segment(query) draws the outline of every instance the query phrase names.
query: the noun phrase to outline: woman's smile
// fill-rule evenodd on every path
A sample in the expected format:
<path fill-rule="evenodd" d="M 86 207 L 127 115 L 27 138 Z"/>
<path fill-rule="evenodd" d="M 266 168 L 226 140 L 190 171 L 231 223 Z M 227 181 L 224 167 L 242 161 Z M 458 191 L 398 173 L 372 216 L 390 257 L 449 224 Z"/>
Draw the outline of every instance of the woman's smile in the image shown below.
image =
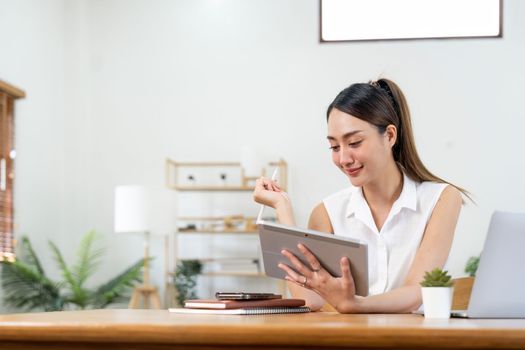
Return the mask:
<path fill-rule="evenodd" d="M 353 177 L 358 176 L 360 172 L 363 167 L 363 165 L 362 165 L 358 167 L 348 168 L 344 168 L 344 170 L 349 176 Z"/>

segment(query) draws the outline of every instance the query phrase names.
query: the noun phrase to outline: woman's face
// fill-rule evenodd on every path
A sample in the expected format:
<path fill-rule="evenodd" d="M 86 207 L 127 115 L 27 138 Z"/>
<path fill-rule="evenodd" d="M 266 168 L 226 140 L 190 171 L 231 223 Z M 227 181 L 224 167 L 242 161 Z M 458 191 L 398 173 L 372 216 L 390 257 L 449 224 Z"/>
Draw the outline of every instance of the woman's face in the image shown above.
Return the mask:
<path fill-rule="evenodd" d="M 393 161 L 393 157 L 391 149 L 395 142 L 396 136 L 396 130 L 394 126 L 389 126 L 386 132 L 381 135 L 375 126 L 365 121 L 346 113 L 340 111 L 334 108 L 329 114 L 328 125 L 328 134 L 327 138 L 330 144 L 333 162 L 342 172 L 348 176 L 352 184 L 357 187 L 363 186 L 375 180 L 385 172 L 389 163 Z"/>

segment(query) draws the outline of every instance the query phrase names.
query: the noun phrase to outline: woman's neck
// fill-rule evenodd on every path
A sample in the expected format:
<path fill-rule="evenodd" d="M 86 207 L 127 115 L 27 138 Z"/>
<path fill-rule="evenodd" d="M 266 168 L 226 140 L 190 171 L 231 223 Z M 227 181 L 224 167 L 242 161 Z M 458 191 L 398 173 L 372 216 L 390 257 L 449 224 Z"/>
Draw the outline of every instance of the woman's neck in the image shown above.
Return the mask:
<path fill-rule="evenodd" d="M 391 162 L 390 166 L 378 178 L 363 186 L 363 194 L 370 208 L 386 207 L 385 206 L 390 208 L 400 195 L 403 187 L 403 174 L 395 162 Z"/>

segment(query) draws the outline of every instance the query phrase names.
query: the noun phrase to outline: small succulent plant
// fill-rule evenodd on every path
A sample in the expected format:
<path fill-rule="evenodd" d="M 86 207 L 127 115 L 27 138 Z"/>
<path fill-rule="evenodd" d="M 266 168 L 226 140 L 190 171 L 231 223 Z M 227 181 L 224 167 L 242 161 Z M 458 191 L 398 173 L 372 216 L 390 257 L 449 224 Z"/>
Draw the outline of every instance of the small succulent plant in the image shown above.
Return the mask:
<path fill-rule="evenodd" d="M 435 268 L 434 270 L 425 272 L 424 280 L 419 284 L 423 287 L 452 287 L 452 282 L 451 277 L 446 270 L 443 270 L 439 268 Z"/>

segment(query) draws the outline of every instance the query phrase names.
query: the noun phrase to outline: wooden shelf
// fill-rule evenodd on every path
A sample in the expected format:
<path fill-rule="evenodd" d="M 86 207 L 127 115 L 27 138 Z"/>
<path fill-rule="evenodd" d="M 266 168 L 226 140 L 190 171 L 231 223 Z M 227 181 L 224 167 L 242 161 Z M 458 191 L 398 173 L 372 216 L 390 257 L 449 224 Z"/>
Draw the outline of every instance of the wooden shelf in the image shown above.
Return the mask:
<path fill-rule="evenodd" d="M 246 217 L 242 215 L 231 215 L 227 216 L 179 216 L 178 219 L 180 221 L 223 221 L 226 219 L 233 221 L 256 220 L 256 217 Z"/>
<path fill-rule="evenodd" d="M 203 272 L 198 274 L 198 276 L 214 277 L 217 276 L 231 276 L 248 277 L 267 276 L 263 273 L 265 272 L 249 271 L 212 271 L 208 272 Z M 169 275 L 171 276 L 175 276 L 175 272 L 170 272 Z"/>
<path fill-rule="evenodd" d="M 239 271 L 220 271 L 216 272 L 206 272 L 199 275 L 204 276 L 214 277 L 218 276 L 227 276 L 248 277 L 260 277 L 267 276 L 262 272 L 261 272 Z"/>
<path fill-rule="evenodd" d="M 185 186 L 171 186 L 169 187 L 178 191 L 186 191 L 217 192 L 230 192 L 237 191 L 235 192 L 246 191 L 252 191 L 255 189 L 250 186 L 196 186 L 189 185 Z"/>
<path fill-rule="evenodd" d="M 196 260 L 204 264 L 211 263 L 220 263 L 225 264 L 230 266 L 237 265 L 242 265 L 246 267 L 256 268 L 259 267 L 261 262 L 259 257 L 219 257 L 215 258 L 182 258 L 178 261 L 194 261 Z M 203 272 L 198 275 L 203 276 L 212 277 L 219 276 L 229 276 L 250 277 L 265 276 L 264 272 L 249 270 L 245 271 L 233 270 L 220 270 L 214 271 Z M 172 271 L 168 273 L 170 276 L 174 276 L 175 272 Z"/>
<path fill-rule="evenodd" d="M 191 229 L 193 230 L 185 230 L 179 231 L 176 233 L 183 234 L 194 234 L 198 233 L 217 234 L 253 234 L 258 233 L 258 230 L 214 230 L 208 229 L 210 230 L 202 229 L 195 230 Z"/>
<path fill-rule="evenodd" d="M 166 186 L 171 189 L 183 192 L 195 191 L 208 192 L 243 192 L 254 191 L 253 181 L 259 177 L 246 176 L 240 162 L 177 162 L 168 158 L 165 166 Z M 183 168 L 234 168 L 233 172 L 238 170 L 240 179 L 237 184 L 228 186 L 209 184 L 198 185 L 181 183 L 178 178 L 180 169 Z M 267 163 L 264 168 L 261 168 L 261 175 L 269 168 L 278 167 L 280 171 L 278 180 L 282 187 L 286 192 L 287 176 L 287 164 L 284 160 L 280 159 L 281 160 Z"/>
<path fill-rule="evenodd" d="M 197 260 L 201 262 L 207 263 L 209 262 L 240 261 L 249 262 L 253 264 L 254 264 L 253 261 L 258 260 L 256 261 L 261 260 L 257 257 L 220 257 L 216 258 L 182 258 L 178 260 L 183 261 L 192 261 Z"/>
<path fill-rule="evenodd" d="M 225 277 L 229 276 L 242 277 L 261 277 L 266 276 L 265 273 L 261 272 L 253 271 L 216 271 L 214 272 L 204 272 L 199 274 L 198 276 L 213 277 L 219 277 L 223 276 Z M 176 273 L 170 272 L 169 273 L 170 276 L 174 276 L 175 274 Z"/>

